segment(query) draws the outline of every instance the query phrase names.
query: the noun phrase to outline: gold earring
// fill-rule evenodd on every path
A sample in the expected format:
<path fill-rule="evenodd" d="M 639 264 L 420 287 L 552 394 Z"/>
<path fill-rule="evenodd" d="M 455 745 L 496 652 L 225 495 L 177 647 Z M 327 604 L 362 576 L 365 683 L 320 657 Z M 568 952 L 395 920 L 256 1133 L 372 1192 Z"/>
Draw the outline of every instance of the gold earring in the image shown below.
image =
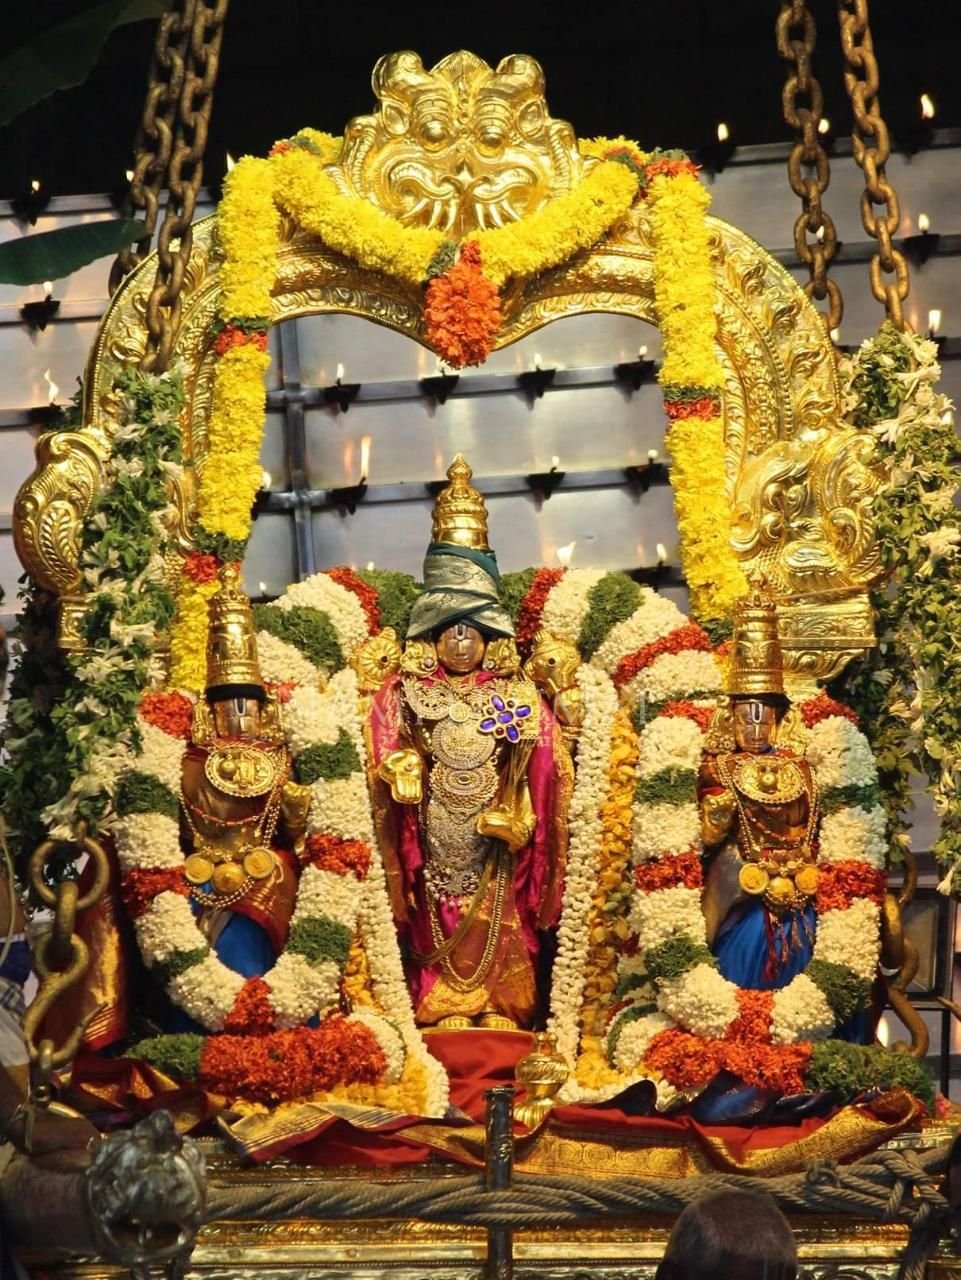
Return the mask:
<path fill-rule="evenodd" d="M 407 642 L 404 649 L 400 664 L 402 671 L 406 674 L 417 676 L 427 676 L 432 675 L 436 672 L 438 665 L 437 651 L 432 641 L 421 639 L 414 639 Z"/>
<path fill-rule="evenodd" d="M 734 734 L 734 725 L 733 710 L 730 700 L 725 697 L 720 699 L 709 723 L 704 742 L 704 750 L 709 753 L 716 754 L 734 750 L 736 746 Z"/>

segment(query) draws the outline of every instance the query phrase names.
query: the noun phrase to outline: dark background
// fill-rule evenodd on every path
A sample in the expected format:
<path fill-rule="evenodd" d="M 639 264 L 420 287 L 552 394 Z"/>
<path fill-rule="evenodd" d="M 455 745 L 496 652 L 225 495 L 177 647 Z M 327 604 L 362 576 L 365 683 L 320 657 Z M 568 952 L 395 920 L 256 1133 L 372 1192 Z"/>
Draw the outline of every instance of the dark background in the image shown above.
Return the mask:
<path fill-rule="evenodd" d="M 779 105 L 785 66 L 776 52 L 774 30 L 778 0 L 628 0 L 597 4 L 428 3 L 369 4 L 358 0 L 233 0 L 226 23 L 204 178 L 218 183 L 223 174 L 226 154 L 265 153 L 273 141 L 307 124 L 339 133 L 348 119 L 371 109 L 370 71 L 378 55 L 402 48 L 415 49 L 428 67 L 451 51 L 466 47 L 494 64 L 508 52 L 530 53 L 544 65 L 552 114 L 572 121 L 579 136 L 622 133 L 646 146 L 696 148 L 713 137 L 718 120 L 727 121 L 738 144 L 784 141 L 788 136 Z M 123 185 L 144 95 L 154 24 L 144 22 L 115 31 L 88 83 L 40 103 L 0 133 L 0 198 L 11 198 L 37 177 L 51 194 L 111 191 Z M 871 19 L 881 76 L 880 106 L 896 138 L 919 120 L 919 94 L 927 90 L 936 101 L 936 127 L 961 126 L 961 0 L 872 0 Z M 834 0 L 810 0 L 820 33 L 814 69 L 825 91 L 826 110 L 839 136 L 850 130 Z M 0 47 L 9 52 L 40 26 L 76 11 L 76 0 L 4 1 Z"/>

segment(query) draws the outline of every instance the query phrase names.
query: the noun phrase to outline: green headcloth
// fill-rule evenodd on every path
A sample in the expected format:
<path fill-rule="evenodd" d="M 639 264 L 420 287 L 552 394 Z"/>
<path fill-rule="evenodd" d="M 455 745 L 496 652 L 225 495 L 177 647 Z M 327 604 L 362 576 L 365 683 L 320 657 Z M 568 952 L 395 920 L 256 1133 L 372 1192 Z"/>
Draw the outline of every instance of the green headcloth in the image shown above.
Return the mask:
<path fill-rule="evenodd" d="M 433 537 L 424 561 L 424 587 L 413 606 L 407 632 L 407 639 L 416 639 L 458 622 L 467 623 L 490 635 L 509 637 L 514 635 L 513 623 L 498 598 L 500 577 L 494 553 L 487 544 L 487 513 L 483 498 L 469 483 L 472 471 L 461 455 L 457 456 L 446 474 L 450 483 L 438 496 L 433 515 Z"/>

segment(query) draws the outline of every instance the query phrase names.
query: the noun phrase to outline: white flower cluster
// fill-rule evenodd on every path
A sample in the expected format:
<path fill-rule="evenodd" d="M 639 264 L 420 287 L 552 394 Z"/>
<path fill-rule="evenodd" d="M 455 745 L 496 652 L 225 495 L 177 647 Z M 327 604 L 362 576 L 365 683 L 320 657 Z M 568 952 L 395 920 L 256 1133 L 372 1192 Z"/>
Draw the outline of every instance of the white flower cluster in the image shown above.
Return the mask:
<path fill-rule="evenodd" d="M 347 1021 L 362 1025 L 372 1032 L 387 1060 L 387 1065 L 381 1079 L 383 1084 L 395 1084 L 402 1076 L 407 1056 L 407 1052 L 403 1036 L 396 1026 L 389 1020 L 369 1009 L 355 1008 Z"/>
<path fill-rule="evenodd" d="M 135 921 L 135 930 L 141 952 L 150 965 L 165 961 L 176 952 L 188 952 L 207 946 L 206 941 L 198 929 L 196 919 L 186 898 L 168 890 L 154 897 L 149 910 Z"/>
<path fill-rule="evenodd" d="M 357 596 L 335 581 L 326 573 L 320 572 L 302 581 L 292 584 L 276 602 L 274 606 L 286 611 L 298 606 L 316 609 L 328 616 L 336 632 L 345 661 L 349 661 L 358 648 L 368 639 L 370 632 L 366 615 Z"/>
<path fill-rule="evenodd" d="M 815 773 L 821 790 L 854 785 L 867 785 L 877 782 L 876 766 L 870 746 L 864 734 L 847 718 L 839 716 L 828 716 L 818 722 L 809 730 L 805 756 Z"/>
<path fill-rule="evenodd" d="M 257 632 L 256 641 L 258 658 L 263 678 L 267 683 L 276 684 L 291 683 L 304 686 L 316 685 L 322 682 L 323 672 L 294 645 L 264 630 Z"/>
<path fill-rule="evenodd" d="M 675 653 L 669 652 L 661 654 L 629 681 L 622 692 L 628 705 L 632 706 L 642 699 L 659 704 L 671 699 L 682 699 L 693 693 L 712 693 L 721 691 L 721 677 L 717 661 L 712 653 L 695 649 L 686 649 Z"/>
<path fill-rule="evenodd" d="M 616 692 L 608 675 L 599 668 L 581 664 L 576 678 L 583 697 L 585 716 L 579 747 L 577 774 L 569 812 L 569 844 L 567 872 L 552 985 L 551 1028 L 557 1038 L 558 1049 L 571 1064 L 577 1053 L 579 1016 L 585 978 L 584 963 L 589 950 L 588 925 L 599 869 L 598 865 L 603 836 L 601 810 L 609 791 L 609 769 L 613 727 L 618 707 Z"/>
<path fill-rule="evenodd" d="M 656 1035 L 663 1031 L 672 1029 L 676 1024 L 667 1014 L 657 1011 L 628 1022 L 618 1034 L 612 1064 L 618 1070 L 626 1074 L 637 1070 L 642 1064 L 648 1048 Z"/>
<path fill-rule="evenodd" d="M 788 986 L 776 992 L 773 997 L 771 1021 L 771 1035 L 774 1043 L 783 1045 L 825 1038 L 831 1035 L 835 1027 L 835 1017 L 824 995 L 811 979 L 802 973 L 796 976 Z"/>
<path fill-rule="evenodd" d="M 636 803 L 634 807 L 633 826 L 633 850 L 635 863 L 666 855 L 677 855 L 692 849 L 700 849 L 701 833 L 700 818 L 696 802 L 692 800 L 678 805 L 667 803 Z"/>
<path fill-rule="evenodd" d="M 363 888 L 352 873 L 344 875 L 308 865 L 301 873 L 292 923 L 298 923 L 307 919 L 325 917 L 345 926 L 352 931 L 355 925 Z"/>
<path fill-rule="evenodd" d="M 645 726 L 639 737 L 638 773 L 642 777 L 647 777 L 667 769 L 698 770 L 701 762 L 704 734 L 693 720 L 683 716 L 659 717 Z"/>
<path fill-rule="evenodd" d="M 882 869 L 886 866 L 888 850 L 886 817 L 882 808 L 876 805 L 867 810 L 859 806 L 848 806 L 822 818 L 820 829 L 819 863 L 828 863 L 852 860 L 860 860 L 877 869 Z"/>
<path fill-rule="evenodd" d="M 177 821 L 165 815 L 154 812 L 130 814 L 115 821 L 113 828 L 118 859 L 122 871 L 171 869 L 183 866 L 183 857 L 179 843 L 179 827 Z"/>
<path fill-rule="evenodd" d="M 73 840 L 77 802 L 95 795 L 102 795 L 112 802 L 120 777 L 135 765 L 135 758 L 131 745 L 129 731 L 124 731 L 116 740 L 96 742 L 92 749 L 85 770 L 75 778 L 66 794 L 59 800 L 43 810 L 42 816 L 50 838 L 60 840 Z M 112 808 L 108 807 L 101 824 L 105 830 L 111 830 L 115 821 Z M 6 745 L 12 758 L 16 756 L 16 743 L 8 738 Z"/>
<path fill-rule="evenodd" d="M 593 658 L 593 664 L 612 674 L 622 660 L 684 624 L 684 616 L 672 601 L 647 587 L 641 587 L 641 603 L 630 617 L 615 625 Z"/>
<path fill-rule="evenodd" d="M 555 637 L 576 644 L 585 618 L 589 610 L 589 592 L 606 575 L 606 571 L 590 569 L 569 569 L 552 588 L 547 596 L 541 616 L 541 627 Z"/>
<path fill-rule="evenodd" d="M 155 776 L 176 796 L 180 795 L 183 762 L 186 746 L 182 739 L 174 737 L 148 722 L 138 715 L 137 722 L 141 736 L 142 746 L 136 765 L 136 770 Z"/>
<path fill-rule="evenodd" d="M 322 1016 L 337 999 L 341 974 L 340 966 L 329 960 L 314 965 L 302 955 L 287 951 L 281 954 L 272 968 L 264 977 L 269 989 L 269 1002 L 274 1012 L 276 1027 L 283 1029 L 291 1029 L 303 1025 L 318 1013 Z"/>
<path fill-rule="evenodd" d="M 880 945 L 880 910 L 877 904 L 868 898 L 855 898 L 847 908 L 823 912 L 818 919 L 814 953 L 814 958 L 846 967 L 862 979 L 873 981 L 876 974 Z"/>
<path fill-rule="evenodd" d="M 700 890 L 676 886 L 634 895 L 629 921 L 632 930 L 637 934 L 639 951 L 643 952 L 679 935 L 686 935 L 696 941 L 702 941 L 704 937 L 704 923 Z"/>
<path fill-rule="evenodd" d="M 661 1010 L 669 1015 L 677 1023 L 694 1034 L 707 1038 L 721 1038 L 739 1015 L 736 985 L 724 978 L 711 964 L 699 963 L 676 979 L 667 980 L 661 983 L 658 1002 Z"/>
<path fill-rule="evenodd" d="M 206 958 L 171 979 L 167 987 L 167 993 L 174 1003 L 208 1031 L 217 1032 L 222 1030 L 245 980 L 241 975 L 228 968 L 211 952 Z"/>
<path fill-rule="evenodd" d="M 319 779 L 311 785 L 312 798 L 308 821 L 308 827 L 311 832 L 333 835 L 346 839 L 368 839 L 371 826 L 369 797 L 365 775 L 360 771 L 356 771 L 346 778 Z"/>

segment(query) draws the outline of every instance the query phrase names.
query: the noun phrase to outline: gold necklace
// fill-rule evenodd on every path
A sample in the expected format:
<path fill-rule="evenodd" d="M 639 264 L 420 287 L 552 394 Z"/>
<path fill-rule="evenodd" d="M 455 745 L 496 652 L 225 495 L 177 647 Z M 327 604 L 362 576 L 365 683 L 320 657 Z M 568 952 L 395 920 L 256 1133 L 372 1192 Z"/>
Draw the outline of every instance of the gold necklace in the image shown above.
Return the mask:
<path fill-rule="evenodd" d="M 181 788 L 181 801 L 186 822 L 194 838 L 195 852 L 184 861 L 184 876 L 191 885 L 191 896 L 202 905 L 224 907 L 244 896 L 255 882 L 266 879 L 276 871 L 276 857 L 270 846 L 279 820 L 281 800 L 279 782 L 275 782 L 268 801 L 254 828 L 252 840 L 241 845 L 237 851 L 224 853 L 213 846 L 210 840 L 198 830 L 193 818 L 193 811 L 216 823 L 222 821 L 191 804 Z M 203 891 L 200 886 L 212 882 L 213 892 Z"/>

